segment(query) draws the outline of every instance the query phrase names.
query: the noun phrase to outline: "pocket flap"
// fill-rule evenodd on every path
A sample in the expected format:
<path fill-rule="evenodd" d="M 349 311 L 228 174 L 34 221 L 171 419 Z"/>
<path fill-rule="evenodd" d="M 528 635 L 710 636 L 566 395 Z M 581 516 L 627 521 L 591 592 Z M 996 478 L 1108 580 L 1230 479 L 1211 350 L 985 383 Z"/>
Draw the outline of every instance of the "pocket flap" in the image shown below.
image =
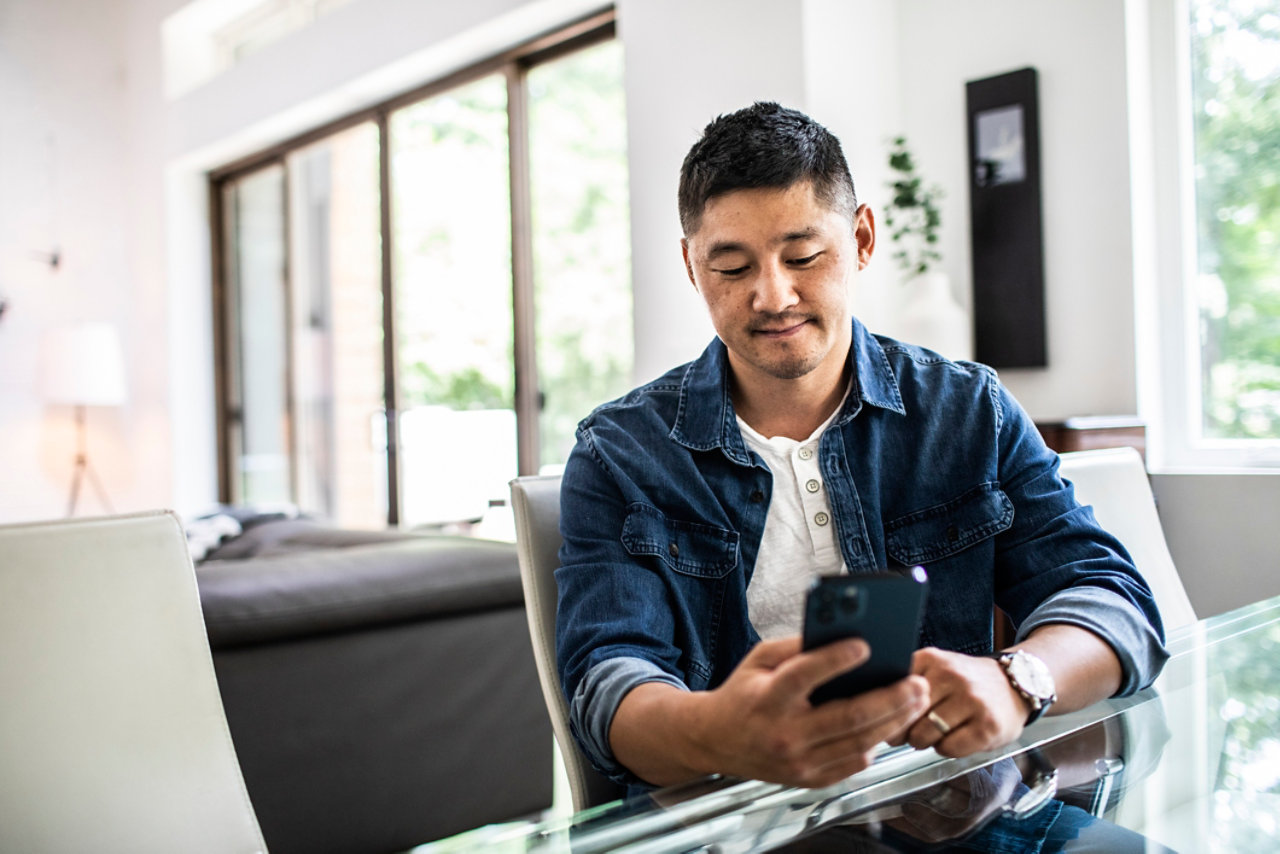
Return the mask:
<path fill-rule="evenodd" d="M 1014 509 L 1011 501 L 995 482 L 980 484 L 954 499 L 895 519 L 886 525 L 886 551 L 896 560 L 905 565 L 928 564 L 950 556 L 1007 529 L 1012 525 Z"/>
<path fill-rule="evenodd" d="M 676 571 L 686 575 L 716 578 L 722 577 L 731 571 L 738 562 L 738 532 L 704 524 L 670 519 L 652 506 L 637 503 L 629 506 L 622 533 L 622 544 L 633 556 L 655 556 Z"/>

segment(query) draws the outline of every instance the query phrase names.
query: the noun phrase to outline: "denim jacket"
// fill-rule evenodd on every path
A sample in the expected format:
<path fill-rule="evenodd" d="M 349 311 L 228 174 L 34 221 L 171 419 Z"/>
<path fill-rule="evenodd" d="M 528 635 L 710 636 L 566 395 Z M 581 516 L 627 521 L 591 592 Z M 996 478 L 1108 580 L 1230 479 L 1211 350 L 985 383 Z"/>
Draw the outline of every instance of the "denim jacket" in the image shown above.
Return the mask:
<path fill-rule="evenodd" d="M 1033 423 L 989 369 L 871 334 L 855 319 L 851 352 L 853 387 L 840 412 L 820 439 L 819 456 L 844 563 L 853 575 L 923 564 L 931 585 L 919 643 L 973 655 L 992 652 L 992 603 L 1010 615 L 1020 639 L 1045 622 L 1070 623 L 1089 629 L 1110 643 L 1123 665 L 1122 694 L 1148 686 L 1164 664 L 1163 631 L 1152 595 L 1121 543 L 1103 530 L 1058 474 L 1058 456 L 1046 447 Z M 726 347 L 716 338 L 699 358 L 599 408 L 581 422 L 563 477 L 557 634 L 558 666 L 575 735 L 598 768 L 621 783 L 638 782 L 612 757 L 607 738 L 614 713 L 626 692 L 643 682 L 662 681 L 691 691 L 716 688 L 759 639 L 748 618 L 747 594 L 770 502 L 772 476 L 766 464 L 745 446 L 730 399 Z"/>

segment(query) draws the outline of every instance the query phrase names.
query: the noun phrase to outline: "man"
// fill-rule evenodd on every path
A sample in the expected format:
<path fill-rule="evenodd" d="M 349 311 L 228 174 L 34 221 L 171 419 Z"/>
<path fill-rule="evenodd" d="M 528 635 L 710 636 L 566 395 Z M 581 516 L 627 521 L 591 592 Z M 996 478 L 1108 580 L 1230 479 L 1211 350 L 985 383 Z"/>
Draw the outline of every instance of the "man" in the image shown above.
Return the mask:
<path fill-rule="evenodd" d="M 857 198 L 839 142 L 827 130 L 798 112 L 762 103 L 713 121 L 685 158 L 678 191 L 686 270 L 706 304 L 718 336 L 700 358 L 600 408 L 583 421 L 563 478 L 557 657 L 575 735 L 598 768 L 622 783 L 661 786 L 715 772 L 805 786 L 826 786 L 866 767 L 879 741 L 903 741 L 956 757 L 1007 743 L 1044 710 L 1065 711 L 1149 685 L 1164 662 L 1162 627 L 1151 594 L 1121 545 L 1102 530 L 1057 476 L 1057 458 L 990 369 L 870 334 L 850 313 L 851 294 L 875 247 L 875 216 Z M 912 675 L 891 686 L 814 707 L 806 699 L 814 687 L 868 659 L 867 644 L 852 640 L 804 653 L 798 636 L 804 589 L 817 573 L 865 573 L 916 565 L 928 568 L 931 589 Z M 1010 657 L 992 658 L 992 602 L 1008 612 L 1018 629 Z"/>

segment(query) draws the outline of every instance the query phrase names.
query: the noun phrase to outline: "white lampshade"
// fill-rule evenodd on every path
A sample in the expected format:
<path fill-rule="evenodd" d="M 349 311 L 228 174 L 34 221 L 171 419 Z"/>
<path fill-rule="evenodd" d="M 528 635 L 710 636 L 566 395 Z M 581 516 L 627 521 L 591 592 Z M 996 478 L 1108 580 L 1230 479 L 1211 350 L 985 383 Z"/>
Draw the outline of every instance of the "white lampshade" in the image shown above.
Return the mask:
<path fill-rule="evenodd" d="M 117 329 L 109 323 L 87 322 L 51 330 L 45 338 L 43 392 L 45 399 L 51 403 L 79 405 L 114 406 L 122 405 L 127 397 L 123 351 Z"/>

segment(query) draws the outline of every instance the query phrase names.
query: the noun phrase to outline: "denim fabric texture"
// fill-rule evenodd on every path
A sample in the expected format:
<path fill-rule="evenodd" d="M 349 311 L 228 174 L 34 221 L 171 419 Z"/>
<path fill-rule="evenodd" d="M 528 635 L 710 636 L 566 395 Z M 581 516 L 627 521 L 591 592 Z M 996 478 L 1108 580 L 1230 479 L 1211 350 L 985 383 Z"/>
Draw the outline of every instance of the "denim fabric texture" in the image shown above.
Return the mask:
<path fill-rule="evenodd" d="M 1150 591 L 1121 544 L 1098 526 L 1091 510 L 1076 503 L 1072 487 L 1058 477 L 1058 456 L 1045 446 L 1033 423 L 987 366 L 948 360 L 930 351 L 872 334 L 855 319 L 851 354 L 854 388 L 819 444 L 820 463 L 845 564 L 853 575 L 923 564 L 930 576 L 929 596 L 919 644 L 975 655 L 992 652 L 992 602 L 1009 614 L 1021 637 L 1045 622 L 1068 622 L 1091 629 L 1113 645 L 1125 670 L 1121 694 L 1134 692 L 1153 681 L 1165 659 L 1162 626 Z M 558 665 L 575 735 L 599 769 L 625 785 L 639 782 L 612 758 L 607 741 L 613 714 L 627 691 L 644 681 L 661 681 L 695 690 L 716 688 L 759 639 L 749 622 L 746 596 L 769 508 L 772 476 L 765 463 L 745 446 L 730 399 L 726 348 L 716 338 L 699 358 L 599 408 L 581 422 L 563 477 L 557 637 Z"/>

